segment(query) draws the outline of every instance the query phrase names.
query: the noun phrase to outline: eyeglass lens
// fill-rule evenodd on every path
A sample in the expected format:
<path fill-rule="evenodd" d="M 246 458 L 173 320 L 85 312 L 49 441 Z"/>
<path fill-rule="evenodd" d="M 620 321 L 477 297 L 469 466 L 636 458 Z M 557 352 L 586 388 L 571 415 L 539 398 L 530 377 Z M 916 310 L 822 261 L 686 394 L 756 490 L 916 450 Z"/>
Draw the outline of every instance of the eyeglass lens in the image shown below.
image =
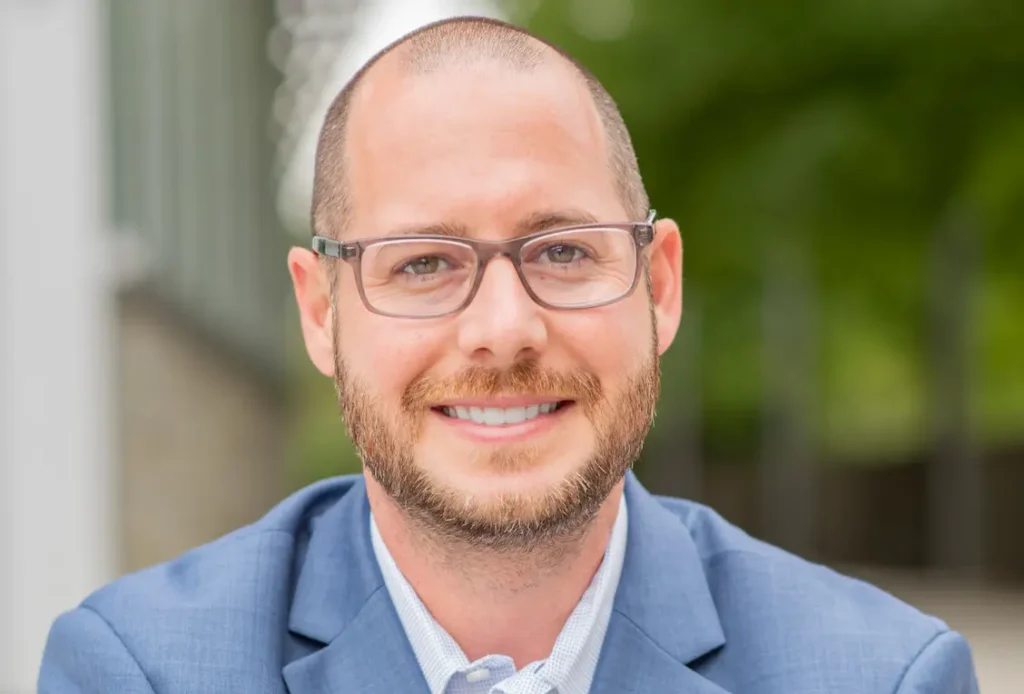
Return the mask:
<path fill-rule="evenodd" d="M 369 245 L 363 251 L 360 270 L 366 300 L 375 310 L 394 315 L 417 316 L 440 315 L 457 309 L 465 302 L 475 283 L 479 260 L 473 247 L 457 240 L 395 239 Z M 636 274 L 637 252 L 632 234 L 625 229 L 593 228 L 571 230 L 541 237 L 524 245 L 520 253 L 521 274 L 531 290 L 542 302 L 558 308 L 579 308 L 616 300 L 630 291 Z"/>

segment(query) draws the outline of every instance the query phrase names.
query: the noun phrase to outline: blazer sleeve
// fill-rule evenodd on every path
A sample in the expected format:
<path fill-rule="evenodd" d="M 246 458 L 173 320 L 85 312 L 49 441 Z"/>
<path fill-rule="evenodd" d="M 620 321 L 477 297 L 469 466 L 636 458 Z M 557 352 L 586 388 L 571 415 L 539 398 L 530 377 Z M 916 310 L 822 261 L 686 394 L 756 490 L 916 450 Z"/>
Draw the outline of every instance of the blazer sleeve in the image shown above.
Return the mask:
<path fill-rule="evenodd" d="M 943 631 L 931 640 L 911 663 L 896 690 L 896 694 L 978 694 L 979 690 L 970 647 L 964 638 L 958 633 L 951 631 Z"/>
<path fill-rule="evenodd" d="M 153 689 L 141 667 L 108 623 L 97 613 L 87 607 L 81 607 L 60 616 L 51 628 L 43 656 L 38 683 L 38 694 L 155 694 Z"/>

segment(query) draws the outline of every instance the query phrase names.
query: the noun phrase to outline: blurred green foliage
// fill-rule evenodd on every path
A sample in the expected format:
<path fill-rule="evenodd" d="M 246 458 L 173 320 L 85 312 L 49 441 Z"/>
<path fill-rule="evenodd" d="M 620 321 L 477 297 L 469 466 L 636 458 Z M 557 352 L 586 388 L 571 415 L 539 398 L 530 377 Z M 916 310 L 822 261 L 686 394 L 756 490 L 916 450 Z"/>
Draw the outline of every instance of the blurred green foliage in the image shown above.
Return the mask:
<path fill-rule="evenodd" d="M 546 0 L 530 5 L 510 4 L 519 21 L 570 52 L 600 78 L 619 104 L 631 132 L 654 208 L 680 222 L 686 245 L 686 289 L 701 308 L 699 365 L 704 449 L 714 458 L 750 457 L 759 443 L 762 394 L 762 303 L 766 261 L 777 247 L 797 247 L 806 258 L 814 291 L 818 442 L 827 457 L 875 459 L 901 455 L 922 446 L 935 389 L 931 375 L 936 238 L 945 218 L 966 213 L 979 240 L 981 262 L 971 300 L 974 311 L 975 381 L 971 394 L 973 413 L 983 440 L 993 444 L 1024 439 L 1024 105 L 1024 3 L 941 0 L 788 0 L 725 2 L 721 0 Z M 659 422 L 676 417 L 680 363 L 687 356 L 674 349 L 667 357 Z"/>
<path fill-rule="evenodd" d="M 702 448 L 712 460 L 755 459 L 761 433 L 765 262 L 779 247 L 800 249 L 814 296 L 816 440 L 825 458 L 890 460 L 924 445 L 935 388 L 931 373 L 936 247 L 940 227 L 951 214 L 967 215 L 978 238 L 981 262 L 970 300 L 974 312 L 972 414 L 986 443 L 995 445 L 1024 439 L 1024 172 L 1024 2 L 976 0 L 746 0 L 547 0 L 509 3 L 511 17 L 569 51 L 596 74 L 615 97 L 630 128 L 654 208 L 680 222 L 686 245 L 686 288 L 689 305 L 700 304 L 700 349 L 697 353 Z M 305 479 L 356 467 L 346 443 L 329 382 L 308 368 L 299 351 L 299 457 Z M 655 437 L 668 430 L 687 395 L 681 384 L 687 354 L 676 348 L 664 360 L 664 385 Z"/>

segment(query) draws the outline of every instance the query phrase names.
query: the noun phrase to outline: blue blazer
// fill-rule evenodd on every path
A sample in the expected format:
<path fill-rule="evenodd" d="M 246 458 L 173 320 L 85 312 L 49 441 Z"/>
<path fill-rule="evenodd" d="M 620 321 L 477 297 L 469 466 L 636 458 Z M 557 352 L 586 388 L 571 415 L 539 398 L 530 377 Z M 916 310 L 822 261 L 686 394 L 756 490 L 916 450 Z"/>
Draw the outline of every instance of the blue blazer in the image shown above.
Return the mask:
<path fill-rule="evenodd" d="M 428 694 L 428 689 L 381 577 L 370 543 L 368 506 L 362 477 L 349 476 L 322 481 L 289 497 L 261 520 L 172 561 L 119 579 L 98 591 L 52 624 L 38 682 L 41 694 L 285 694 Z M 978 692 L 969 647 L 960 635 L 880 590 L 805 561 L 749 537 L 709 509 L 692 502 L 651 496 L 630 473 L 626 485 L 629 525 L 625 562 L 592 692 L 599 694 L 881 694 L 964 694 Z"/>

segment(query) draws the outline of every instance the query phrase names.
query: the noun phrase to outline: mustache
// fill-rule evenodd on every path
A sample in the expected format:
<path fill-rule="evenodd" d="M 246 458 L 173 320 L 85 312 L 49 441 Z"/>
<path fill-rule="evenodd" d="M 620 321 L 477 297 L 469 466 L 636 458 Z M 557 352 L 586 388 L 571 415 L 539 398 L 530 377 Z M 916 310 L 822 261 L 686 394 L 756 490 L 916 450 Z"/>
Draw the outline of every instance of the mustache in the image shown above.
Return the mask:
<path fill-rule="evenodd" d="M 518 363 L 507 369 L 496 369 L 476 366 L 468 368 L 452 376 L 441 378 L 421 375 L 408 385 L 402 396 L 402 409 L 410 413 L 419 412 L 443 402 L 461 399 L 478 399 L 494 397 L 548 396 L 566 400 L 573 400 L 585 406 L 592 405 L 602 398 L 602 389 L 599 379 L 591 373 L 579 369 L 565 372 L 545 368 L 532 361 Z"/>

